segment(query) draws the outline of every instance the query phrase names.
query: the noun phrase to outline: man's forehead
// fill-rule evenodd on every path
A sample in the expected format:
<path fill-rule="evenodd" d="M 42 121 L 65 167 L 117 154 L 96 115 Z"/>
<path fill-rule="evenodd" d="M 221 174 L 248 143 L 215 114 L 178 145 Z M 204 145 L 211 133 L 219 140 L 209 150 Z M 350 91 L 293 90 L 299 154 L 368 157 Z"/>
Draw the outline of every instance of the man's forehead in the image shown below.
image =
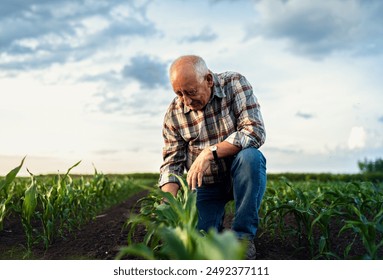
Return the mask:
<path fill-rule="evenodd" d="M 181 69 L 176 69 L 172 72 L 171 79 L 173 83 L 178 83 L 180 84 L 198 82 L 197 77 L 194 67 L 193 69 L 187 68 L 179 68 Z"/>

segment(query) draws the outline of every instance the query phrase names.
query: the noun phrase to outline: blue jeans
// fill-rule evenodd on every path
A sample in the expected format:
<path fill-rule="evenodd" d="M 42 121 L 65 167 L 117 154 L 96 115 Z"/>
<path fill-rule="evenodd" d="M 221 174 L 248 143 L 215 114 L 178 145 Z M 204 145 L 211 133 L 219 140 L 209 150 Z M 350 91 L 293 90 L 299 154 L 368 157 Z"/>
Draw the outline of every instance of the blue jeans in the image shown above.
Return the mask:
<path fill-rule="evenodd" d="M 258 149 L 250 147 L 242 150 L 234 157 L 231 167 L 231 177 L 226 182 L 208 185 L 203 185 L 197 188 L 198 228 L 207 232 L 210 228 L 214 228 L 218 231 L 223 230 L 223 223 L 225 212 L 225 206 L 227 202 L 234 199 L 235 207 L 235 214 L 232 225 L 232 230 L 237 234 L 238 238 L 253 239 L 256 234 L 259 222 L 258 212 L 266 187 L 266 159 Z"/>

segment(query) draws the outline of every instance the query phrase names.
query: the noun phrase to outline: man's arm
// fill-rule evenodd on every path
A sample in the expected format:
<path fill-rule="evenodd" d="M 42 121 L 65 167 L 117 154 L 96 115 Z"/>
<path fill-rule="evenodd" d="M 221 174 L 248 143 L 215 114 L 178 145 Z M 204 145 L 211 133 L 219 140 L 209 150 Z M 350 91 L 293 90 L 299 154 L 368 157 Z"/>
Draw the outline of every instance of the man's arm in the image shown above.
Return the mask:
<path fill-rule="evenodd" d="M 162 191 L 171 193 L 172 195 L 176 197 L 179 189 L 179 185 L 176 183 L 168 183 L 164 185 L 161 188 Z"/>
<path fill-rule="evenodd" d="M 256 97 L 253 93 L 252 87 L 245 77 L 241 76 L 240 80 L 236 80 L 234 85 L 232 87 L 236 89 L 233 109 L 237 122 L 237 131 L 235 132 L 225 139 L 225 141 L 230 143 L 243 149 L 250 147 L 258 148 L 262 146 L 266 137 L 265 128 L 259 104 Z"/>
<path fill-rule="evenodd" d="M 175 176 L 171 176 L 171 174 L 182 176 L 184 171 L 186 159 L 186 144 L 184 140 L 179 134 L 176 129 L 172 118 L 170 108 L 164 117 L 163 134 L 164 143 L 163 154 L 163 163 L 160 168 L 160 172 L 159 187 L 164 191 L 169 192 L 176 196 L 179 188 L 179 184 L 178 180 Z"/>

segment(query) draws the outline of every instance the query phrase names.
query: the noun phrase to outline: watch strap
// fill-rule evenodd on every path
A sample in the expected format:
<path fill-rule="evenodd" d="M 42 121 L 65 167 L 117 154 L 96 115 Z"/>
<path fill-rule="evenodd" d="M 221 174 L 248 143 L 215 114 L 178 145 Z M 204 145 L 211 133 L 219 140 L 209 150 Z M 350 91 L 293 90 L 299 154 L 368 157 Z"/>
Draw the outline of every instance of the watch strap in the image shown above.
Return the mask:
<path fill-rule="evenodd" d="M 217 163 L 219 160 L 218 155 L 216 150 L 214 150 L 212 151 L 214 159 Z"/>

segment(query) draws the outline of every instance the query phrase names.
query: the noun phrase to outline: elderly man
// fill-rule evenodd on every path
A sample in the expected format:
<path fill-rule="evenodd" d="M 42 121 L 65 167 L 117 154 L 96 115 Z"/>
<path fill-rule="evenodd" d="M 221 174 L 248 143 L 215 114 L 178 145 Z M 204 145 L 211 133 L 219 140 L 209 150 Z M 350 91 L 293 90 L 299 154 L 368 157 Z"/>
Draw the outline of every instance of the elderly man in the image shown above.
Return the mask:
<path fill-rule="evenodd" d="M 221 232 L 223 228 L 224 213 L 226 202 L 235 199 L 235 214 L 232 225 L 232 230 L 237 234 L 238 238 L 248 240 L 247 259 L 254 259 L 256 255 L 254 242 L 259 220 L 258 213 L 266 185 L 266 161 L 263 155 L 258 149 L 265 141 L 265 129 L 258 102 L 253 93 L 252 87 L 245 77 L 238 73 L 232 72 L 227 72 L 216 74 L 210 71 L 201 57 L 192 55 L 178 57 L 170 66 L 170 81 L 176 96 L 170 105 L 165 115 L 163 127 L 164 146 L 163 151 L 163 163 L 160 169 L 160 177 L 159 184 L 162 190 L 176 195 L 179 188 L 179 183 L 177 179 L 169 174 L 176 174 L 182 176 L 185 168 L 187 169 L 187 180 L 189 187 L 197 192 L 198 228 L 205 231 L 214 228 Z"/>

